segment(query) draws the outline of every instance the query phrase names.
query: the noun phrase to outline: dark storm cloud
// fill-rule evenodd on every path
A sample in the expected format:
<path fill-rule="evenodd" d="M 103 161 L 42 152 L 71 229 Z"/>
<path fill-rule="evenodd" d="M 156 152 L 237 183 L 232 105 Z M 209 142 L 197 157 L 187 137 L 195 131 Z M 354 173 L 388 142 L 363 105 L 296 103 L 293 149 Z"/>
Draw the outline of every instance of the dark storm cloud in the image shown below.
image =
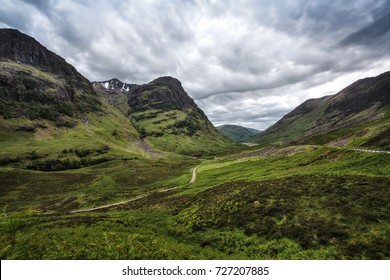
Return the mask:
<path fill-rule="evenodd" d="M 8 27 L 15 28 L 21 30 L 29 30 L 29 25 L 33 20 L 33 19 L 28 6 L 22 3 L 17 7 L 11 2 L 6 1 L 0 5 L 0 22 L 4 27 Z"/>
<path fill-rule="evenodd" d="M 49 12 L 51 11 L 52 1 L 48 0 L 21 0 L 21 2 L 23 2 L 27 4 L 29 4 L 36 7 L 37 8 L 42 11 Z"/>
<path fill-rule="evenodd" d="M 115 77 L 130 83 L 145 83 L 159 76 L 170 75 L 179 79 L 188 93 L 195 99 L 214 123 L 220 124 L 229 122 L 250 124 L 258 128 L 265 128 L 306 99 L 336 92 L 356 79 L 383 72 L 390 66 L 389 49 L 390 35 L 390 1 L 361 0 L 331 1 L 322 0 L 268 1 L 264 0 L 220 1 L 195 0 L 191 1 L 144 0 L 124 1 L 85 0 L 81 1 L 40 0 L 36 1 L 22 0 L 3 0 L 0 9 L 0 26 L 17 28 L 34 37 L 49 48 L 62 56 L 90 80 L 103 80 Z"/>
<path fill-rule="evenodd" d="M 385 50 L 388 50 L 390 46 L 390 4 L 384 3 L 378 10 L 373 13 L 374 20 L 370 23 L 357 31 L 347 36 L 341 43 L 342 44 L 350 46 L 351 45 L 360 45 L 373 48 L 377 48 Z"/>

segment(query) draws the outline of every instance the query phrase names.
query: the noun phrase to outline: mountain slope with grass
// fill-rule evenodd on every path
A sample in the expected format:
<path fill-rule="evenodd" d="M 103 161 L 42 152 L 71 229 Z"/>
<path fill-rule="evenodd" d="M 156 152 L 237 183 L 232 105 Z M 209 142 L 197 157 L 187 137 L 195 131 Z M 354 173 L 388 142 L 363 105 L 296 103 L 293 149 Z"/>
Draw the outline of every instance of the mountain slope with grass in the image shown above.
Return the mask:
<path fill-rule="evenodd" d="M 62 122 L 65 126 L 69 126 L 73 122 L 69 119 L 81 114 L 98 111 L 100 103 L 89 81 L 79 73 L 74 67 L 69 64 L 62 58 L 47 49 L 33 38 L 13 29 L 0 29 L 0 114 L 6 118 L 11 118 L 23 116 L 32 119 L 45 119 L 56 121 L 59 126 Z"/>
<path fill-rule="evenodd" d="M 45 171 L 57 171 L 71 169 L 76 169 L 109 161 L 118 158 L 150 157 L 150 152 L 129 119 L 119 110 L 97 94 L 88 80 L 62 58 L 43 46 L 33 38 L 14 29 L 0 29 L 0 142 L 2 148 L 0 154 L 0 165 L 4 166 Z"/>
<path fill-rule="evenodd" d="M 389 143 L 390 99 L 390 71 L 375 77 L 359 80 L 344 89 L 335 95 L 325 97 L 306 101 L 285 116 L 275 124 L 263 132 L 255 136 L 252 141 L 260 144 L 281 142 L 285 141 L 304 144 L 320 144 L 360 146 L 364 146 L 385 149 L 390 149 Z"/>
<path fill-rule="evenodd" d="M 120 158 L 160 158 L 166 151 L 190 155 L 202 155 L 219 153 L 236 146 L 218 133 L 203 113 L 181 88 L 175 88 L 179 82 L 165 84 L 163 93 L 176 91 L 176 99 L 171 99 L 168 107 L 160 108 L 158 113 L 153 107 L 150 111 L 141 104 L 138 108 L 129 106 L 129 93 L 136 85 L 123 83 L 116 79 L 100 82 L 91 83 L 62 58 L 43 46 L 33 38 L 14 29 L 0 29 L 0 140 L 2 147 L 0 162 L 1 166 L 12 166 L 45 171 L 55 171 L 80 168 Z M 152 116 L 169 118 L 170 127 L 158 125 L 156 120 L 152 120 Z M 190 106 L 182 107 L 184 99 Z M 143 127 L 149 121 L 156 122 Z M 191 115 L 193 119 L 189 121 Z"/>
<path fill-rule="evenodd" d="M 112 79 L 108 81 L 98 82 L 93 82 L 93 86 L 100 98 L 117 109 L 130 120 L 133 125 L 137 130 L 142 140 L 150 144 L 156 150 L 199 157 L 203 156 L 220 154 L 240 147 L 232 141 L 222 135 L 212 124 L 202 110 L 198 107 L 194 101 L 184 90 L 179 80 L 171 77 L 160 77 L 146 84 L 139 85 L 124 83 L 117 79 Z"/>
<path fill-rule="evenodd" d="M 217 129 L 223 134 L 227 137 L 235 141 L 240 142 L 245 142 L 251 139 L 255 134 L 259 133 L 259 131 L 251 128 L 248 128 L 236 125 L 220 125 L 222 126 L 217 126 Z"/>
<path fill-rule="evenodd" d="M 139 132 L 142 138 L 151 143 L 155 148 L 166 151 L 194 156 L 214 155 L 238 148 L 238 146 L 219 132 L 212 124 L 204 113 L 188 95 L 184 90 L 181 84 L 177 79 L 170 77 L 160 77 L 146 84 L 137 86 L 130 89 L 128 97 L 129 116 L 133 124 Z"/>

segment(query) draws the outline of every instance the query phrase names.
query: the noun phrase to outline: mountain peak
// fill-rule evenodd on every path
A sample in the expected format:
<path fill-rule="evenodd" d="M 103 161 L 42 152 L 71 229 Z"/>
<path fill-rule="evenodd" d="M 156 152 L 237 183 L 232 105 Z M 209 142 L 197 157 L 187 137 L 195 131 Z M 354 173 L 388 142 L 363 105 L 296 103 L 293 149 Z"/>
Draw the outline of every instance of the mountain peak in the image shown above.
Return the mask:
<path fill-rule="evenodd" d="M 124 91 L 128 92 L 132 87 L 136 86 L 136 84 L 131 84 L 125 83 L 116 78 L 112 78 L 112 79 L 106 81 L 102 81 L 92 82 L 93 86 L 97 87 L 101 86 L 102 87 L 107 91 L 115 91 L 119 90 L 120 91 Z"/>
<path fill-rule="evenodd" d="M 3 59 L 9 59 L 9 60 L 24 64 L 41 67 L 55 73 L 67 75 L 77 75 L 78 73 L 74 67 L 69 64 L 61 57 L 49 50 L 32 37 L 22 33 L 15 29 L 0 29 L 0 57 Z"/>
<path fill-rule="evenodd" d="M 21 116 L 25 116 L 31 119 L 43 118 L 57 121 L 61 119 L 60 116 L 65 116 L 72 117 L 80 113 L 93 111 L 97 111 L 100 103 L 89 81 L 84 77 L 71 65 L 66 62 L 65 59 L 57 55 L 42 45 L 35 39 L 14 29 L 0 29 L 0 59 L 1 63 L 0 80 L 0 114 L 8 118 Z"/>
<path fill-rule="evenodd" d="M 188 95 L 183 88 L 180 81 L 172 77 L 164 76 L 165 77 L 160 77 L 146 84 L 133 87 L 129 92 L 129 107 L 139 109 L 146 106 L 149 107 L 157 108 L 174 107 L 185 108 L 196 105 L 195 104 L 192 98 L 188 96 Z"/>
<path fill-rule="evenodd" d="M 159 77 L 150 82 L 149 84 L 157 84 L 174 85 L 181 86 L 181 82 L 177 79 L 170 76 L 161 76 L 163 77 Z"/>

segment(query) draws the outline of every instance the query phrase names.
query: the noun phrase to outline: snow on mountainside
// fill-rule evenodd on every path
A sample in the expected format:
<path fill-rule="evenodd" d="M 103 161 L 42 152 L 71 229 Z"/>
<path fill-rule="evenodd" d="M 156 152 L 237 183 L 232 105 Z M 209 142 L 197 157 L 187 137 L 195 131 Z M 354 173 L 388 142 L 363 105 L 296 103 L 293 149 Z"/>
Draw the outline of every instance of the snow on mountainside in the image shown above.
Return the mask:
<path fill-rule="evenodd" d="M 117 90 L 124 91 L 128 92 L 132 87 L 136 86 L 136 84 L 132 84 L 124 83 L 121 81 L 115 78 L 112 79 L 107 81 L 101 81 L 93 82 L 92 84 L 95 86 L 99 85 L 101 86 L 107 91 Z"/>

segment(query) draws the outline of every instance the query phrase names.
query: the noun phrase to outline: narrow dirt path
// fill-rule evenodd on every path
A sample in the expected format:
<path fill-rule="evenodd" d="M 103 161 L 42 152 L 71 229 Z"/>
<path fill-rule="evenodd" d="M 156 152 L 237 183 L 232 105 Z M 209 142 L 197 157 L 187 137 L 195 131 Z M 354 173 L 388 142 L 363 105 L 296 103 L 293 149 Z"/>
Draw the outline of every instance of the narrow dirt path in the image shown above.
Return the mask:
<path fill-rule="evenodd" d="M 192 174 L 192 178 L 190 182 L 191 183 L 195 182 L 196 178 L 197 173 L 196 175 L 196 173 L 197 169 L 202 165 L 200 165 L 196 166 L 194 169 L 193 167 Z"/>
<path fill-rule="evenodd" d="M 146 197 L 156 193 L 161 193 L 170 191 L 179 188 L 177 187 L 173 187 L 175 188 L 171 188 L 162 190 L 155 192 L 149 193 L 139 196 L 132 198 L 128 200 L 118 202 L 100 206 L 91 208 L 82 209 L 70 211 L 70 213 L 79 213 L 90 212 L 98 210 L 105 209 L 116 206 L 121 205 L 138 200 Z"/>
<path fill-rule="evenodd" d="M 156 193 L 160 193 L 167 192 L 176 189 L 180 187 L 173 187 L 175 188 L 171 188 L 162 190 L 155 192 L 149 193 L 132 198 L 127 200 L 109 204 L 95 207 L 82 209 L 70 211 L 70 213 L 74 214 L 75 213 L 82 213 L 95 211 L 105 209 L 112 207 L 126 204 L 130 202 L 136 201 L 140 199 L 144 198 Z M 196 178 L 196 173 L 197 169 L 202 165 L 199 165 L 192 169 L 192 178 L 190 182 L 191 183 L 195 182 Z"/>

